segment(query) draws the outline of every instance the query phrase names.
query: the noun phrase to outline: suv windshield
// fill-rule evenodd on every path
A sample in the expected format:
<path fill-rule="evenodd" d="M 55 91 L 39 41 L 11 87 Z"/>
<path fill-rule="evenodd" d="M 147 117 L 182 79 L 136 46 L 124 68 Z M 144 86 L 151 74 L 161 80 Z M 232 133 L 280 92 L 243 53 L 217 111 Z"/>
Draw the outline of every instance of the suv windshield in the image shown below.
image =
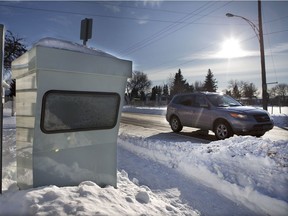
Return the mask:
<path fill-rule="evenodd" d="M 216 95 L 207 95 L 208 100 L 215 106 L 220 107 L 224 107 L 237 106 L 241 106 L 243 105 L 231 97 L 227 95 L 220 95 L 214 94 Z"/>

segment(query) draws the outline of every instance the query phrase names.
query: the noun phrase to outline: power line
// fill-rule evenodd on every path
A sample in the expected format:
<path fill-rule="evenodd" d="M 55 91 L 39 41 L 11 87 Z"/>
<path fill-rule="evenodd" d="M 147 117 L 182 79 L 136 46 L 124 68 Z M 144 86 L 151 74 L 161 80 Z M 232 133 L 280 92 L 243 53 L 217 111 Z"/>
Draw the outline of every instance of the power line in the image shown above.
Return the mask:
<path fill-rule="evenodd" d="M 120 51 L 121 54 L 128 54 L 137 49 L 140 49 L 138 48 L 144 46 L 148 43 L 154 40 L 158 37 L 167 32 L 171 29 L 177 26 L 177 24 L 172 24 L 165 27 L 159 31 L 144 39 L 136 43 L 129 47 L 124 50 Z M 182 22 L 191 18 L 191 16 L 193 17 L 195 12 L 205 6 L 211 3 L 207 3 L 205 4 L 199 8 L 181 18 L 177 20 Z"/>
<path fill-rule="evenodd" d="M 264 33 L 264 35 L 268 35 L 281 33 L 286 32 L 288 31 L 288 29 L 284 30 L 281 30 L 267 33 Z"/>
<path fill-rule="evenodd" d="M 5 7 L 15 8 L 27 10 L 33 10 L 46 12 L 57 13 L 69 14 L 76 15 L 95 16 L 100 17 L 117 19 L 121 19 L 138 20 L 142 20 L 156 22 L 179 23 L 184 23 L 186 22 L 176 21 L 163 20 L 155 19 L 142 19 L 131 17 L 116 16 L 108 15 L 94 14 L 75 12 L 50 9 L 36 8 L 20 6 L 12 5 L 6 5 L 0 4 L 0 6 Z M 137 6 L 119 5 L 106 2 L 93 2 L 94 4 L 107 5 L 115 6 L 120 7 L 137 9 L 142 10 L 156 11 L 168 13 L 183 14 L 184 14 L 188 15 L 192 13 L 186 13 L 178 11 L 166 10 L 162 9 L 158 9 L 152 8 L 154 9 L 142 7 Z M 267 21 L 264 23 L 274 22 L 288 18 L 288 16 L 284 16 L 273 20 Z M 220 18 L 223 16 L 209 16 L 211 17 L 215 17 Z M 202 16 L 204 14 L 198 13 L 196 15 Z M 210 25 L 209 23 L 196 23 L 199 24 L 205 24 Z M 80 2 L 89 4 L 91 2 Z"/>
<path fill-rule="evenodd" d="M 168 36 L 173 33 L 182 29 L 187 26 L 192 24 L 209 25 L 217 25 L 212 23 L 203 23 L 195 22 L 209 15 L 211 18 L 211 14 L 217 10 L 232 2 L 231 1 L 209 12 L 210 13 L 203 14 L 203 11 L 208 10 L 212 6 L 218 2 L 208 2 L 192 12 L 187 14 L 182 18 L 176 21 L 171 21 L 155 19 L 143 19 L 128 17 L 118 16 L 104 15 L 84 13 L 67 11 L 38 8 L 25 7 L 13 5 L 6 5 L 0 4 L 0 6 L 7 7 L 22 9 L 26 10 L 30 10 L 54 13 L 68 14 L 75 15 L 95 16 L 100 17 L 117 19 L 140 20 L 171 23 L 173 24 L 167 26 L 163 29 L 155 33 L 149 37 L 141 41 L 140 41 L 124 50 L 119 52 L 122 53 L 130 54 L 151 44 L 163 38 Z M 286 19 L 288 16 L 284 16 L 267 22 L 266 23 L 270 22 L 274 22 L 279 20 Z M 268 34 L 274 34 L 284 32 L 288 30 L 283 30 L 275 32 Z M 188 22 L 188 20 L 195 17 L 199 17 L 192 21 Z M 131 6 L 123 6 L 121 7 L 136 8 Z M 166 10 L 158 10 L 163 11 L 169 12 Z M 222 24 L 217 23 L 218 26 Z M 109 5 L 114 5 L 113 3 Z"/>
<path fill-rule="evenodd" d="M 182 21 L 162 20 L 158 19 L 140 18 L 131 17 L 119 16 L 106 15 L 96 14 L 84 13 L 67 11 L 38 8 L 25 7 L 21 6 L 10 5 L 6 5 L 0 4 L 0 6 L 27 10 L 32 10 L 42 12 L 58 13 L 65 14 L 78 15 L 89 16 L 106 18 L 119 19 L 123 19 L 139 21 L 161 22 L 165 23 L 184 24 L 189 24 L 210 25 L 226 25 L 228 24 L 214 23 L 209 23 L 189 22 Z M 173 11 L 169 10 L 154 9 L 144 8 L 129 6 L 118 5 L 120 6 L 119 7 L 131 8 L 138 9 L 143 9 L 153 11 L 157 11 L 169 13 L 186 14 L 182 12 Z M 288 18 L 288 16 L 284 16 L 270 21 L 264 22 L 266 23 L 273 22 L 281 20 Z M 198 15 L 201 19 L 202 16 L 206 16 L 206 14 L 204 15 L 200 13 L 198 13 L 194 16 Z M 118 6 L 114 4 L 109 4 L 105 2 L 104 5 Z M 211 17 L 216 17 L 220 18 L 222 16 L 212 16 L 208 15 Z M 96 2 L 92 2 L 99 4 L 103 5 L 103 3 Z M 88 2 L 81 2 L 84 3 L 90 3 Z M 191 14 L 192 13 L 187 13 L 187 15 Z M 245 25 L 243 24 L 238 24 L 241 25 Z"/>
<path fill-rule="evenodd" d="M 225 6 L 232 2 L 229 2 L 224 5 L 207 14 L 202 15 L 197 19 L 191 22 L 186 23 L 186 22 L 182 22 L 183 21 L 183 18 L 182 18 L 174 23 L 176 24 L 168 26 L 168 28 L 166 27 L 158 32 L 147 38 L 129 47 L 124 50 L 120 51 L 120 54 L 125 54 L 127 55 L 137 51 L 138 50 L 144 48 L 149 45 L 173 33 L 187 26 L 188 25 L 193 24 L 210 25 L 214 25 L 216 24 L 208 23 L 198 23 L 194 22 L 205 17 L 209 15 L 215 11 Z M 179 28 L 174 31 L 167 33 L 167 35 L 163 35 L 161 34 L 169 31 L 169 30 L 178 25 L 177 22 L 181 22 L 186 25 Z M 199 15 L 202 11 L 198 13 L 194 14 L 198 9 L 186 15 L 189 17 L 186 19 L 185 17 L 185 21 L 191 18 L 190 15 Z M 269 21 L 267 22 L 273 22 L 281 20 L 287 18 L 288 16 L 285 16 L 280 18 Z M 218 24 L 216 25 L 220 25 L 222 24 Z M 179 23 L 180 26 L 181 23 Z M 279 32 L 274 32 L 277 33 Z"/>
<path fill-rule="evenodd" d="M 178 27 L 179 25 L 180 24 L 176 24 L 170 25 L 161 30 L 157 32 L 151 36 L 139 42 L 120 52 L 122 54 L 130 54 L 151 44 L 156 42 L 165 37 L 166 37 L 171 34 L 182 29 L 187 26 L 193 24 L 197 21 L 207 16 L 225 6 L 231 3 L 231 1 L 211 11 L 210 12 L 200 16 L 200 17 L 178 28 L 173 30 L 174 27 Z M 217 2 L 209 2 L 204 5 L 180 19 L 181 21 L 190 19 L 202 12 L 208 9 Z M 194 13 L 198 11 L 198 10 L 202 10 L 196 14 Z"/>
<path fill-rule="evenodd" d="M 27 7 L 11 5 L 6 5 L 0 4 L 0 6 L 4 7 L 17 8 L 17 9 L 32 10 L 42 12 L 59 13 L 63 14 L 78 15 L 88 16 L 95 17 L 107 18 L 116 19 L 124 19 L 128 20 L 145 21 L 155 22 L 172 23 L 177 23 L 177 21 L 172 21 L 156 19 L 152 19 L 146 18 L 146 19 L 130 17 L 122 16 L 103 15 L 99 14 L 95 14 L 85 13 L 75 12 L 50 9 L 36 8 Z M 183 22 L 179 22 L 180 24 Z"/>
<path fill-rule="evenodd" d="M 159 12 L 177 14 L 186 15 L 191 14 L 186 12 L 180 11 L 168 10 L 155 8 L 151 8 L 135 6 L 125 5 L 120 4 L 116 4 L 104 2 L 92 2 L 94 3 L 102 5 L 108 5 L 123 8 L 130 8 L 138 10 L 147 10 L 151 12 Z M 210 17 L 219 18 L 224 18 L 221 16 L 212 16 Z M 83 3 L 87 3 L 87 4 L 90 2 L 81 2 Z M 204 14 L 200 14 L 198 15 L 202 15 Z M 177 1 L 176 2 L 177 4 Z"/>
<path fill-rule="evenodd" d="M 155 72 L 153 73 L 158 73 L 168 69 L 175 68 L 179 68 L 181 66 L 197 61 L 199 61 L 199 59 L 191 59 L 193 60 L 188 60 L 178 64 L 169 66 Z M 211 48 L 211 45 L 207 45 L 207 46 L 201 48 L 193 51 L 194 52 L 198 52 L 208 49 L 206 48 Z M 247 38 L 240 41 L 239 42 L 239 43 L 243 43 L 252 39 L 256 38 L 256 35 L 252 35 L 254 36 Z M 288 29 L 286 30 L 279 31 L 267 33 L 264 35 L 269 35 L 273 34 L 280 33 L 288 31 Z M 166 62 L 161 64 L 156 67 L 158 67 L 164 65 L 168 64 L 167 63 L 167 62 L 170 63 L 171 61 L 166 61 Z"/>
<path fill-rule="evenodd" d="M 108 18 L 120 20 L 118 19 L 124 19 L 136 21 L 140 21 L 159 22 L 165 23 L 182 24 L 190 24 L 209 25 L 226 25 L 228 24 L 218 23 L 208 23 L 192 22 L 194 23 L 182 21 L 164 20 L 156 19 L 142 18 L 128 17 L 122 16 L 118 16 L 106 15 L 96 14 L 84 13 L 67 11 L 57 10 L 39 8 L 35 8 L 19 6 L 11 5 L 6 5 L 0 4 L 0 6 L 5 7 L 15 8 L 17 9 L 32 10 L 41 12 L 56 13 L 66 14 L 75 15 L 79 15 L 95 17 Z M 157 11 L 168 12 L 170 11 L 156 9 L 156 12 Z M 181 14 L 185 14 L 186 13 L 180 12 L 174 12 L 175 13 Z M 204 14 L 199 13 L 195 15 L 201 16 Z M 219 18 L 221 16 L 211 16 Z M 155 9 L 151 10 L 147 8 L 146 9 L 151 11 L 155 10 Z M 83 3 L 90 3 L 88 2 L 80 2 Z M 94 3 L 101 4 L 97 2 L 96 2 L 92 2 Z M 172 10 L 170 13 L 174 13 L 173 12 Z M 124 7 L 128 7 L 126 6 L 121 6 Z M 140 9 L 142 8 L 137 8 Z"/>
<path fill-rule="evenodd" d="M 183 14 L 183 12 L 179 11 L 166 10 L 162 9 L 158 9 L 152 8 L 154 9 L 144 7 L 125 5 L 116 4 L 105 2 L 92 2 L 94 3 L 104 5 L 108 5 L 117 7 L 126 8 L 130 8 L 140 10 L 146 10 L 160 12 L 170 13 L 179 14 Z M 88 2 L 82 2 L 85 3 L 90 3 Z"/>
<path fill-rule="evenodd" d="M 287 19 L 288 17 L 288 16 L 282 16 L 284 17 L 279 17 L 279 18 L 268 21 L 264 22 L 265 23 L 275 22 L 280 20 Z"/>

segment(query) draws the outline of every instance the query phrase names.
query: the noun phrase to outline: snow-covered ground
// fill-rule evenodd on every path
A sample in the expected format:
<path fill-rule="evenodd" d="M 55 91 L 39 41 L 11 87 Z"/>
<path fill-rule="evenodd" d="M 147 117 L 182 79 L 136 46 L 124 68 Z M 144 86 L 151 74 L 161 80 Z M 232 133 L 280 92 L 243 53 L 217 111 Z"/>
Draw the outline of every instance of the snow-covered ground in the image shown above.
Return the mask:
<path fill-rule="evenodd" d="M 248 136 L 235 136 L 227 140 L 211 142 L 207 144 L 190 142 L 178 142 L 157 137 L 153 138 L 139 135 L 144 128 L 134 126 L 132 130 L 129 126 L 120 128 L 118 142 L 118 188 L 109 187 L 101 188 L 91 181 L 86 181 L 74 187 L 65 187 L 49 186 L 19 191 L 16 182 L 15 117 L 10 117 L 10 109 L 4 109 L 3 150 L 3 193 L 0 197 L 0 215 L 111 215 L 229 215 L 269 215 L 273 216 L 288 215 L 288 139 L 275 141 L 267 139 Z M 275 113 L 275 107 L 273 116 L 276 125 L 284 129 L 288 127 L 287 107 L 281 109 L 282 114 Z M 166 108 L 137 108 L 125 107 L 125 112 L 129 111 L 163 115 Z"/>

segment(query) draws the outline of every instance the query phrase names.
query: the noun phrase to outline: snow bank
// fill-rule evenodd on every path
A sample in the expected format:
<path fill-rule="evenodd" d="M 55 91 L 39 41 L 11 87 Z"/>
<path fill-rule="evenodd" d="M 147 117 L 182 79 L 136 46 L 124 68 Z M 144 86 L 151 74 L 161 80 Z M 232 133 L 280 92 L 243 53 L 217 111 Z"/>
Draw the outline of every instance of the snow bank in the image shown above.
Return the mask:
<path fill-rule="evenodd" d="M 146 215 L 149 211 L 149 215 L 185 215 L 181 211 L 169 203 L 169 200 L 165 200 L 161 199 L 146 186 L 138 186 L 129 180 L 128 175 L 125 171 L 118 172 L 118 188 L 111 187 L 101 188 L 93 182 L 89 181 L 83 182 L 77 186 L 73 187 L 64 187 L 50 186 L 27 190 L 11 192 L 5 192 L 0 198 L 0 215 L 64 215 Z M 196 212 L 188 211 L 189 215 L 198 215 Z"/>
<path fill-rule="evenodd" d="M 127 173 L 123 170 L 117 173 L 117 188 L 110 186 L 101 188 L 93 182 L 89 181 L 85 181 L 74 187 L 58 187 L 54 185 L 19 191 L 16 181 L 16 140 L 15 117 L 11 117 L 11 109 L 4 109 L 3 154 L 3 179 L 2 183 L 3 189 L 3 193 L 0 197 L 0 216 L 15 215 L 95 215 L 125 215 L 129 216 L 140 215 L 187 215 L 196 216 L 200 214 L 196 211 L 192 210 L 188 205 L 184 205 L 175 206 L 173 202 L 164 196 L 161 196 L 151 191 L 149 187 L 143 185 L 139 185 L 139 181 L 136 179 L 130 180 Z"/>
<path fill-rule="evenodd" d="M 118 141 L 120 146 L 142 157 L 155 161 L 178 171 L 183 175 L 214 189 L 224 196 L 254 211 L 260 215 L 286 215 L 288 211 L 288 186 L 287 188 L 288 178 L 287 174 L 288 168 L 288 147 L 288 140 L 273 142 L 272 141 L 248 136 L 235 136 L 227 140 L 212 142 L 206 145 L 187 142 L 166 142 L 162 140 L 157 141 L 141 137 L 132 137 L 129 135 L 121 134 Z"/>

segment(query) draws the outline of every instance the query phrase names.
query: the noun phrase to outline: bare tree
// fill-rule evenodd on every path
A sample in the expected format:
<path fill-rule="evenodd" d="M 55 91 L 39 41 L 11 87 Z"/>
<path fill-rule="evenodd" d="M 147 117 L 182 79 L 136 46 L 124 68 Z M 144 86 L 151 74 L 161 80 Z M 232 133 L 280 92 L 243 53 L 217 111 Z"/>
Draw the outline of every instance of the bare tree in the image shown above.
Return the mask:
<path fill-rule="evenodd" d="M 254 97 L 257 97 L 259 93 L 257 88 L 254 83 L 249 83 L 246 81 L 230 80 L 228 86 L 228 90 L 226 90 L 226 92 L 236 99 L 240 99 L 242 97 L 246 98 L 251 99 Z"/>
<path fill-rule="evenodd" d="M 6 70 L 10 70 L 12 61 L 19 57 L 20 56 L 27 51 L 26 47 L 23 42 L 24 39 L 14 35 L 13 34 L 12 32 L 8 30 L 5 36 L 5 46 L 4 67 Z"/>
<path fill-rule="evenodd" d="M 127 91 L 131 100 L 132 98 L 139 97 L 139 94 L 143 96 L 144 92 L 148 90 L 149 89 L 151 85 L 151 81 L 148 78 L 147 74 L 144 73 L 139 71 L 134 71 L 132 75 L 132 78 L 128 80 L 127 85 Z"/>
<path fill-rule="evenodd" d="M 255 85 L 254 83 L 243 82 L 242 87 L 242 96 L 247 98 L 252 99 L 252 98 L 257 96 L 259 94 L 258 90 Z"/>
<path fill-rule="evenodd" d="M 203 91 L 204 87 L 204 84 L 200 81 L 195 81 L 194 85 L 195 91 Z"/>
<path fill-rule="evenodd" d="M 278 98 L 279 105 L 280 104 L 285 104 L 287 103 L 287 99 L 286 98 L 288 94 L 288 85 L 283 83 L 282 83 L 280 84 L 279 84 L 274 87 L 269 91 L 270 97 Z"/>
<path fill-rule="evenodd" d="M 276 94 L 277 96 L 284 97 L 288 95 L 288 85 L 283 83 L 282 83 L 280 84 L 279 84 L 275 86 Z"/>
<path fill-rule="evenodd" d="M 237 99 L 240 99 L 241 97 L 241 82 L 240 82 L 237 80 L 230 80 L 229 82 L 228 89 L 229 93 L 230 91 L 231 96 Z"/>

